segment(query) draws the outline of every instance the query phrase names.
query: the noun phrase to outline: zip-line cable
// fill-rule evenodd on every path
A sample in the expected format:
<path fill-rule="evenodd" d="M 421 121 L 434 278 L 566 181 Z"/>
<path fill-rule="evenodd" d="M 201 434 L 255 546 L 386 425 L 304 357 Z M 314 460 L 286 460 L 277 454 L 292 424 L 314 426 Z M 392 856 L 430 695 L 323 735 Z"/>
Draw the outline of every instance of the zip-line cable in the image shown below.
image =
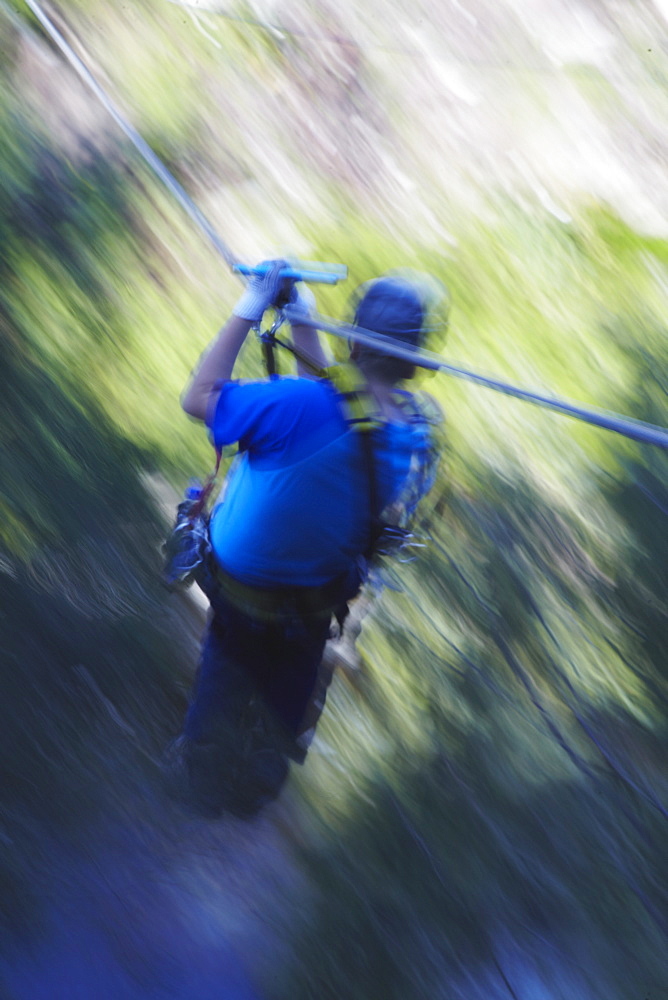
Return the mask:
<path fill-rule="evenodd" d="M 28 6 L 80 77 L 94 93 L 122 130 L 185 210 L 231 267 L 239 263 L 238 259 L 217 233 L 199 208 L 138 131 L 131 125 L 46 14 L 35 0 L 24 0 Z"/>
<path fill-rule="evenodd" d="M 648 423 L 597 408 L 520 388 L 496 378 L 482 375 L 446 362 L 441 356 L 423 349 L 411 349 L 401 342 L 377 333 L 317 315 L 308 318 L 293 316 L 301 324 L 372 347 L 430 370 L 440 371 L 516 398 L 618 433 L 634 440 L 668 449 L 668 428 Z M 140 134 L 127 120 L 40 6 L 37 0 L 25 0 L 25 2 L 80 77 L 93 92 L 129 139 L 188 214 L 222 256 L 231 268 L 236 269 L 240 262 L 188 194 Z M 290 321 L 291 309 L 285 308 L 285 316 Z"/>
<path fill-rule="evenodd" d="M 668 448 L 668 428 L 652 424 L 579 403 L 521 388 L 493 377 L 482 375 L 448 363 L 438 354 L 422 349 L 412 349 L 401 342 L 385 336 L 319 316 L 308 319 L 295 315 L 295 321 L 356 342 L 372 348 L 382 347 L 383 352 L 430 370 L 440 371 L 514 397 L 616 432 L 635 440 Z M 291 312 L 287 307 L 284 311 L 289 321 Z"/>

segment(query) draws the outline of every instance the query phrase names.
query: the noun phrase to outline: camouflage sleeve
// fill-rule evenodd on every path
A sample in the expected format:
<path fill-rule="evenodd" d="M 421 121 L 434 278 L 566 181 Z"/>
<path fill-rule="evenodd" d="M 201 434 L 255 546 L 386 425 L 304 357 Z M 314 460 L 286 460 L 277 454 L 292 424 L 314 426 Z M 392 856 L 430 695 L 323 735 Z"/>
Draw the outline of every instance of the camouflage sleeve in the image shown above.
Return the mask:
<path fill-rule="evenodd" d="M 445 440 L 444 428 L 445 420 L 443 412 L 434 399 L 425 393 L 412 394 L 411 401 L 413 411 L 411 420 L 414 428 L 415 442 L 411 458 L 410 470 L 400 494 L 391 505 L 383 512 L 382 519 L 386 524 L 393 525 L 405 532 L 410 530 L 415 519 L 418 507 L 433 487 L 436 478 Z"/>
<path fill-rule="evenodd" d="M 420 431 L 417 446 L 414 453 L 410 481 L 411 496 L 407 505 L 408 521 L 412 520 L 419 504 L 431 490 L 435 482 L 445 443 L 445 414 L 434 398 L 425 392 L 415 393 L 414 400 L 416 407 L 416 424 Z"/>

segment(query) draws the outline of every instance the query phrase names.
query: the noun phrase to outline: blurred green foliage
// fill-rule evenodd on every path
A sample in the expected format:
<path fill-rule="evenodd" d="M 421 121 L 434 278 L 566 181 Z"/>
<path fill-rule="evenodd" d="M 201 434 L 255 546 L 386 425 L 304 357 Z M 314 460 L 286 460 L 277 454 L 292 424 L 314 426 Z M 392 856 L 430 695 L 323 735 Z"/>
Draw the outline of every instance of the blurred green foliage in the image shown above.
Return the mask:
<path fill-rule="evenodd" d="M 430 543 L 417 562 L 392 570 L 399 590 L 385 590 L 362 631 L 362 669 L 333 685 L 319 748 L 297 781 L 311 824 L 303 858 L 312 882 L 313 908 L 292 926 L 298 961 L 268 988 L 270 997 L 405 1000 L 441 996 L 494 996 L 490 969 L 522 962 L 543 982 L 559 980 L 560 996 L 631 998 L 640 984 L 665 981 L 666 859 L 661 847 L 665 819 L 666 683 L 666 456 L 659 451 L 443 376 L 424 381 L 448 413 L 448 450 L 430 506 Z M 1 538 L 6 749 L 0 757 L 7 792 L 2 860 L 5 923 L 36 920 L 30 906 L 43 824 L 72 834 L 107 807 L 106 796 L 155 779 L 155 758 L 183 709 L 183 676 L 193 649 L 178 637 L 185 621 L 157 586 L 157 550 L 163 528 L 140 474 L 159 472 L 180 488 L 190 474 L 206 472 L 212 458 L 205 437 L 181 415 L 177 398 L 191 367 L 229 308 L 236 286 L 130 149 L 103 134 L 82 137 L 74 149 L 38 115 L 9 34 L 0 101 L 0 202 Z M 638 234 L 604 205 L 582 203 L 569 223 L 559 221 L 537 205 L 486 191 L 484 214 L 452 210 L 452 239 L 437 247 L 383 226 L 358 193 L 333 179 L 312 178 L 327 197 L 329 221 L 301 207 L 288 189 L 280 204 L 263 199 L 266 162 L 244 150 L 247 78 L 280 91 L 285 46 L 265 34 L 209 28 L 220 47 L 213 46 L 179 6 L 133 8 L 132 18 L 92 1 L 73 5 L 82 30 L 169 167 L 208 198 L 206 178 L 221 170 L 230 227 L 239 213 L 260 243 L 275 244 L 274 220 L 287 214 L 309 256 L 348 264 L 349 288 L 397 265 L 433 273 L 450 287 L 453 305 L 449 334 L 432 345 L 459 364 L 666 425 L 666 241 Z M 317 294 L 323 314 L 345 315 L 346 292 L 325 288 Z M 237 116 L 219 136 L 215 107 L 236 101 Z M 259 356 L 250 344 L 242 361 L 244 374 L 260 374 Z M 109 705 L 130 730 L 108 725 Z M 216 73 L 236 89 L 226 98 Z M 101 731 L 110 742 L 95 753 Z"/>

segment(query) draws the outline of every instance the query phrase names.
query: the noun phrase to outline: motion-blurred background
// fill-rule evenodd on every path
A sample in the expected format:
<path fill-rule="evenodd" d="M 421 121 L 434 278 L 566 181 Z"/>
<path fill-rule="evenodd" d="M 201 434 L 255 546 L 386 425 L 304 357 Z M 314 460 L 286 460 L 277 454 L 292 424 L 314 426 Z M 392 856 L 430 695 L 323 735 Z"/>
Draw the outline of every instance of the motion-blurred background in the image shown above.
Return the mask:
<path fill-rule="evenodd" d="M 196 659 L 202 605 L 161 590 L 159 548 L 176 498 L 192 475 L 206 475 L 213 461 L 204 433 L 181 413 L 178 398 L 192 365 L 231 308 L 239 285 L 18 0 L 0 7 L 0 615 L 3 672 L 0 825 L 1 1000 L 143 998 L 323 1000 L 637 1000 L 667 996 L 667 465 L 665 453 L 439 374 L 424 383 L 448 413 L 448 450 L 430 505 L 432 538 L 415 563 L 398 566 L 364 622 L 359 663 L 337 675 L 313 751 L 281 800 L 254 824 L 197 822 L 163 796 L 158 759 L 178 726 Z M 430 345 L 455 363 L 666 426 L 668 267 L 668 8 L 663 0 L 456 0 L 197 4 L 72 0 L 46 8 L 71 44 L 238 255 L 249 262 L 278 253 L 348 265 L 348 285 L 317 291 L 320 312 L 343 317 L 355 285 L 391 267 L 417 267 L 449 285 L 453 303 L 449 333 Z M 242 359 L 246 373 L 261 375 L 260 351 L 250 343 Z"/>

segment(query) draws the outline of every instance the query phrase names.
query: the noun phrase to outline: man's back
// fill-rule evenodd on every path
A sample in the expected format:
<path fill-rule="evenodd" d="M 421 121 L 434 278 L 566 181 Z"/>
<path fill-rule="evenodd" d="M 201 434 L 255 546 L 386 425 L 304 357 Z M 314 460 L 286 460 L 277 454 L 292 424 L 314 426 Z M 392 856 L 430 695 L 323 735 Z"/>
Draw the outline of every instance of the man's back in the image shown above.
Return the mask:
<path fill-rule="evenodd" d="M 223 389 L 210 423 L 215 443 L 219 446 L 239 441 L 240 455 L 230 475 L 223 503 L 214 510 L 211 531 L 214 552 L 221 566 L 235 578 L 254 586 L 318 586 L 349 570 L 369 544 L 372 520 L 398 496 L 406 482 L 414 454 L 424 444 L 425 428 L 414 407 L 406 417 L 406 406 L 396 406 L 396 420 L 380 422 L 371 437 L 372 473 L 361 433 L 352 428 L 345 416 L 339 395 L 329 381 L 287 378 L 245 384 L 230 382 Z M 403 404 L 412 397 L 404 394 Z"/>

